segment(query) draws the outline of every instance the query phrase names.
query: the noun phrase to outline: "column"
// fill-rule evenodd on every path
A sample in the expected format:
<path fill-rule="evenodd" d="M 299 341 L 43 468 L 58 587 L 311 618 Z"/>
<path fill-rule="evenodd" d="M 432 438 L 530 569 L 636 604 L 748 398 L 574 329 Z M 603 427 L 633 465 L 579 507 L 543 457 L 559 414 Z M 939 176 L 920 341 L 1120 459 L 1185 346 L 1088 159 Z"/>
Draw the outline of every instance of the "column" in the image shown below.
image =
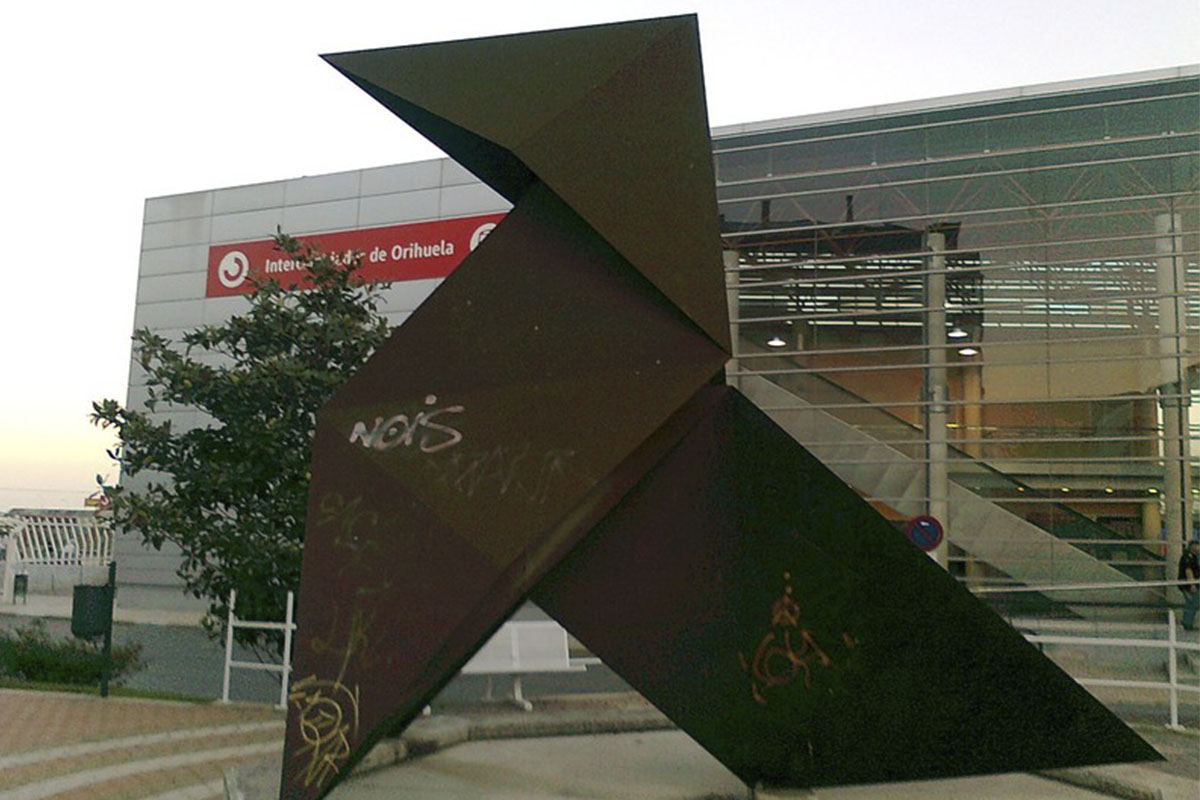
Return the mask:
<path fill-rule="evenodd" d="M 739 276 L 736 271 L 739 266 L 739 258 L 737 250 L 724 250 L 722 256 L 724 269 L 731 344 L 732 351 L 734 355 L 727 364 L 727 384 L 741 390 L 741 378 L 731 374 L 741 369 L 736 356 L 740 349 L 739 328 L 740 309 L 738 284 Z"/>
<path fill-rule="evenodd" d="M 1179 214 L 1160 214 L 1155 217 L 1155 235 L 1160 367 L 1159 391 L 1162 426 L 1161 442 L 1164 465 L 1164 531 L 1166 546 L 1167 578 L 1173 579 L 1185 540 L 1189 538 L 1191 515 L 1190 442 L 1188 434 L 1188 399 L 1184 396 L 1188 387 L 1185 360 L 1187 329 L 1184 263 L 1178 255 L 1183 245 L 1179 233 L 1181 220 Z"/>
<path fill-rule="evenodd" d="M 947 533 L 940 547 L 929 554 L 945 568 L 948 564 L 948 541 L 949 535 L 948 504 L 949 487 L 948 483 L 947 410 L 948 389 L 947 384 L 946 314 L 945 233 L 930 231 L 926 235 L 926 248 L 931 254 L 927 259 L 927 274 L 925 278 L 925 293 L 924 335 L 926 364 L 924 384 L 926 449 L 926 513 L 940 521 Z"/>

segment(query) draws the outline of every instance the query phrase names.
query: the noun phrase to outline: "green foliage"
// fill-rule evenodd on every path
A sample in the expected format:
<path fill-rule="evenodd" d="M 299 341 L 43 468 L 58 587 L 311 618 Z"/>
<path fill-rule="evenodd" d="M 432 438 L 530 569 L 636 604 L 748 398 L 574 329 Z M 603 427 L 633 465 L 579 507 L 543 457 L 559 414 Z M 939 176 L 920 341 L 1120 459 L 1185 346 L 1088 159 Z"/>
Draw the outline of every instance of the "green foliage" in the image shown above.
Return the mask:
<path fill-rule="evenodd" d="M 52 639 L 43 620 L 37 619 L 28 624 L 0 633 L 0 675 L 27 681 L 82 685 L 94 685 L 100 681 L 103 661 L 101 644 L 69 638 L 58 640 Z M 142 647 L 138 642 L 111 647 L 111 663 L 110 682 L 116 684 L 144 667 L 141 657 Z"/>
<path fill-rule="evenodd" d="M 223 626 L 230 589 L 238 589 L 237 613 L 242 619 L 283 620 L 286 591 L 298 587 L 311 454 L 317 411 L 388 336 L 389 328 L 377 308 L 384 285 L 367 283 L 360 277 L 361 255 L 331 257 L 281 233 L 276 236 L 277 247 L 307 267 L 298 289 L 282 289 L 275 280 L 254 283 L 248 310 L 220 325 L 203 327 L 184 334 L 178 345 L 144 328 L 134 333 L 134 357 L 145 376 L 149 394 L 146 410 L 199 409 L 209 424 L 183 432 L 141 410 L 124 408 L 112 399 L 93 404 L 92 423 L 116 430 L 120 445 L 108 454 L 119 463 L 126 480 L 140 474 L 149 480 L 134 490 L 106 485 L 114 523 L 124 530 L 140 532 L 145 543 L 158 549 L 169 541 L 183 552 L 179 575 L 194 596 L 208 600 L 207 628 L 213 633 Z M 238 628 L 238 641 L 251 647 L 278 646 L 278 637 Z"/>

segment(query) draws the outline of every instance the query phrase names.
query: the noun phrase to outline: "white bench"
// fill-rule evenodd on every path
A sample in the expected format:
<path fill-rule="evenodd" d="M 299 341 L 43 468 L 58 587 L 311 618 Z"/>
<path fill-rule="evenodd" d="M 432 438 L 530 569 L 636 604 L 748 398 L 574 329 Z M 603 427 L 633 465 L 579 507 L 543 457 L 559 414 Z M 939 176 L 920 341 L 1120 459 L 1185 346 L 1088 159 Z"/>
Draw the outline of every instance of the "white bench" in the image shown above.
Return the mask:
<path fill-rule="evenodd" d="M 524 674 L 550 672 L 583 672 L 591 659 L 574 660 L 570 657 L 567 632 L 555 621 L 511 621 L 505 623 L 483 646 L 461 670 L 462 674 L 481 674 L 487 676 L 486 699 L 492 700 L 492 676 L 499 674 L 512 675 L 512 700 L 527 711 L 532 710 L 532 704 L 522 696 L 521 678 Z"/>

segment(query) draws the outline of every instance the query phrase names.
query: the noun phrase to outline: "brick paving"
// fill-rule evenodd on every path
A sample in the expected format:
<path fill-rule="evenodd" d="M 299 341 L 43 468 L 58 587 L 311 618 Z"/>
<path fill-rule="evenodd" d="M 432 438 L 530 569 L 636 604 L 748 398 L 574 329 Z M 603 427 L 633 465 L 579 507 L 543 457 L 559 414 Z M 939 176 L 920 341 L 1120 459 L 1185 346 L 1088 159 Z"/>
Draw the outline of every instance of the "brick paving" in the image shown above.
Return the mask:
<path fill-rule="evenodd" d="M 219 784 L 225 768 L 258 760 L 283 745 L 283 713 L 266 706 L 201 704 L 0 689 L 0 800 L 207 800 L 224 796 Z"/>

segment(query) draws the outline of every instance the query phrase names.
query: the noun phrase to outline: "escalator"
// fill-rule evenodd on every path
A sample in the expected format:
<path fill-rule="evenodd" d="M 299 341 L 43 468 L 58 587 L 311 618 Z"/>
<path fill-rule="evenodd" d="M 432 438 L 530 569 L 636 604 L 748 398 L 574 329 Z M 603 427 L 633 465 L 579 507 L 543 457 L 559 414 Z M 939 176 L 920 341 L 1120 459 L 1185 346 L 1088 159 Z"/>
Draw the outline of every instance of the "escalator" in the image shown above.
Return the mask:
<path fill-rule="evenodd" d="M 793 358 L 775 356 L 742 337 L 739 353 L 754 356 L 741 363 L 749 371 L 768 374 L 743 374 L 730 380 L 797 440 L 864 496 L 877 499 L 907 518 L 925 513 L 924 431 L 825 378 L 812 373 L 787 371 L 799 366 Z M 1126 537 L 1064 505 L 1052 504 L 1053 531 L 1039 526 L 1019 513 L 1020 506 L 1003 500 L 1030 488 L 963 451 L 950 447 L 949 520 L 944 520 L 951 546 L 1020 583 L 1031 585 L 1133 583 L 1141 574 L 1112 567 L 1105 560 L 1144 561 L 1154 556 L 1138 544 L 1113 543 Z M 1073 612 L 1092 617 L 1097 611 L 1087 603 L 1110 603 L 1115 599 L 1112 591 L 1072 592 Z M 1155 605 L 1162 603 L 1162 595 L 1151 589 L 1129 589 L 1119 592 L 1120 604 Z M 1054 534 L 1069 530 L 1072 544 Z"/>

